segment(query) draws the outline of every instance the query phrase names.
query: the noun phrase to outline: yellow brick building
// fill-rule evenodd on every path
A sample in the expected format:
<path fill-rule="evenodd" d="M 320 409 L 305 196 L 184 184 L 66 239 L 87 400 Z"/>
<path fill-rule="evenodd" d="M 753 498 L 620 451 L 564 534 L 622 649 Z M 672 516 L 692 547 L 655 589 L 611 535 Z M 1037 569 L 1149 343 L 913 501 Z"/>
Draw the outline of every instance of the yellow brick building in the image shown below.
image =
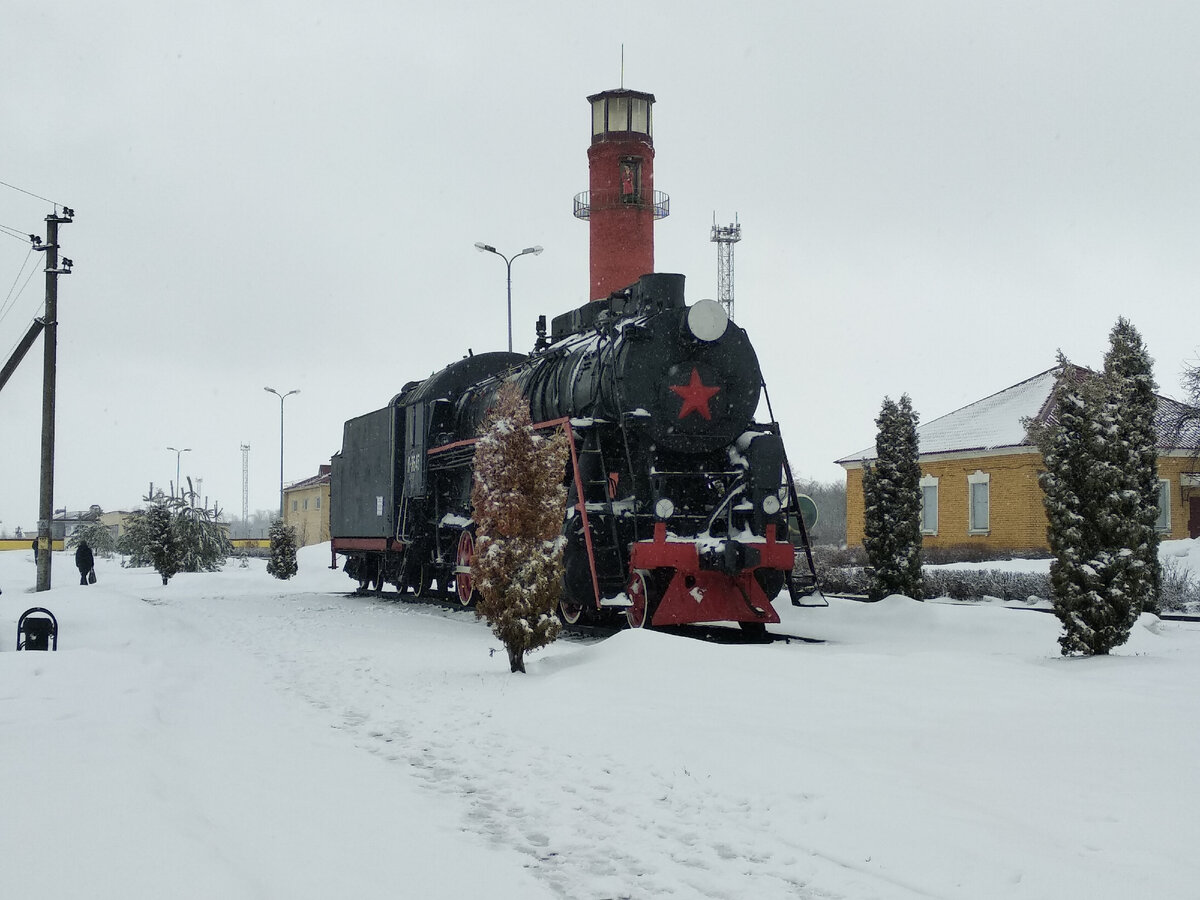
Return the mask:
<path fill-rule="evenodd" d="M 919 427 L 923 546 L 930 548 L 981 548 L 989 552 L 1048 550 L 1043 495 L 1036 477 L 1044 469 L 1041 455 L 1029 439 L 1023 423 L 1026 419 L 1045 420 L 1059 372 L 1057 367 Z M 1180 434 L 1176 424 L 1185 407 L 1168 398 L 1159 397 L 1159 425 L 1160 533 L 1165 540 L 1200 536 L 1200 446 L 1193 430 Z M 863 464 L 875 458 L 874 446 L 836 461 L 846 469 L 847 545 L 861 547 L 864 533 Z"/>
<path fill-rule="evenodd" d="M 320 465 L 318 475 L 297 482 L 284 489 L 284 523 L 295 527 L 298 547 L 330 541 L 329 508 L 330 486 L 330 465 Z"/>

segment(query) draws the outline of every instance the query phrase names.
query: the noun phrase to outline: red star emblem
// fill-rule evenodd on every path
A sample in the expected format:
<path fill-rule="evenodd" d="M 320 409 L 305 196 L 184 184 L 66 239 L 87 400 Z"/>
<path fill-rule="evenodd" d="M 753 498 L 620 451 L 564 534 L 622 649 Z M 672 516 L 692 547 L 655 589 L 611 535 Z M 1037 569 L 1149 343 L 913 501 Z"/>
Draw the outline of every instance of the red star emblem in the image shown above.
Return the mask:
<path fill-rule="evenodd" d="M 712 416 L 709 407 L 709 401 L 722 388 L 705 386 L 696 368 L 692 368 L 690 383 L 683 385 L 671 385 L 669 389 L 681 397 L 683 401 L 678 418 L 683 419 L 690 413 L 694 411 L 707 420 L 711 420 Z"/>

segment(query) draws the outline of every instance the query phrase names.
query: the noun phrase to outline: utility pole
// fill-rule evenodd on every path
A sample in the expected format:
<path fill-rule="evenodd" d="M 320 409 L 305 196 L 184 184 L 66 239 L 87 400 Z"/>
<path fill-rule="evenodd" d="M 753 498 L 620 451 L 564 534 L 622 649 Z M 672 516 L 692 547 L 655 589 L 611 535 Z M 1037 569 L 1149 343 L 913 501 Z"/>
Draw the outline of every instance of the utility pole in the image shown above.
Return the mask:
<path fill-rule="evenodd" d="M 240 444 L 243 459 L 242 486 L 242 517 L 243 529 L 245 529 L 248 519 L 248 455 L 251 448 L 249 444 Z"/>
<path fill-rule="evenodd" d="M 56 212 L 45 217 L 47 232 L 45 276 L 44 357 L 40 479 L 40 492 L 36 592 L 47 591 L 51 586 L 51 561 L 53 542 L 52 524 L 54 507 L 53 500 L 56 376 L 57 322 L 57 276 L 70 273 L 73 261 L 63 258 L 61 268 L 59 262 L 58 225 L 73 222 L 73 210 L 63 206 L 61 215 Z"/>

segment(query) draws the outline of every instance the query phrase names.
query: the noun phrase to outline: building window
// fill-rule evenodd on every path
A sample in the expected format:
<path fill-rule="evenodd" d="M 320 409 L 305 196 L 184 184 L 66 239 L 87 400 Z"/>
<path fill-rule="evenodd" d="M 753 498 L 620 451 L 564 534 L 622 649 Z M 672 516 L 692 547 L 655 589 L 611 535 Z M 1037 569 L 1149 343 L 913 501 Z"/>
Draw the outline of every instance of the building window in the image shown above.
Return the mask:
<path fill-rule="evenodd" d="M 298 502 L 297 500 L 293 500 L 292 504 L 292 508 L 293 512 L 297 511 L 298 509 Z"/>
<path fill-rule="evenodd" d="M 621 160 L 619 175 L 619 190 L 621 202 L 626 203 L 636 203 L 640 201 L 641 184 L 640 161 L 634 158 L 629 158 Z"/>
<path fill-rule="evenodd" d="M 970 534 L 987 534 L 990 526 L 990 475 L 978 470 L 973 474 L 968 476 L 969 502 L 969 526 L 968 530 Z"/>
<path fill-rule="evenodd" d="M 306 512 L 308 509 L 309 504 L 309 500 L 308 498 L 304 498 L 303 503 L 303 508 Z"/>
<path fill-rule="evenodd" d="M 936 535 L 938 528 L 938 478 L 927 475 L 920 480 L 921 492 L 921 530 L 923 534 Z"/>
<path fill-rule="evenodd" d="M 321 498 L 322 497 L 318 496 L 315 499 L 315 508 L 319 510 L 321 507 Z"/>
<path fill-rule="evenodd" d="M 1158 483 L 1158 516 L 1155 528 L 1161 532 L 1170 532 L 1171 528 L 1170 493 L 1170 480 L 1160 479 Z"/>

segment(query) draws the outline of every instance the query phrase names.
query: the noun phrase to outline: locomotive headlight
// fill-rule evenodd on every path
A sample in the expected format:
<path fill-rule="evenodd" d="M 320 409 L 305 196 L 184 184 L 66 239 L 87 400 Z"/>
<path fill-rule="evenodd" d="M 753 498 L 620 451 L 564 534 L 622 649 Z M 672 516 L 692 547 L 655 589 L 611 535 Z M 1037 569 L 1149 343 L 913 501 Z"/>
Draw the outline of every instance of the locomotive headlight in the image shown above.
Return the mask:
<path fill-rule="evenodd" d="M 675 508 L 673 502 L 668 498 L 665 497 L 658 500 L 655 505 L 655 513 L 657 517 L 664 520 L 669 518 L 674 514 Z"/>
<path fill-rule="evenodd" d="M 709 299 L 705 299 L 697 302 L 688 309 L 687 316 L 687 325 L 690 332 L 696 339 L 706 342 L 716 341 L 724 335 L 728 325 L 728 316 L 725 309 L 719 302 Z"/>
<path fill-rule="evenodd" d="M 762 501 L 762 508 L 764 512 L 769 515 L 773 515 L 779 511 L 781 507 L 780 499 L 776 495 L 772 494 L 766 496 Z"/>

